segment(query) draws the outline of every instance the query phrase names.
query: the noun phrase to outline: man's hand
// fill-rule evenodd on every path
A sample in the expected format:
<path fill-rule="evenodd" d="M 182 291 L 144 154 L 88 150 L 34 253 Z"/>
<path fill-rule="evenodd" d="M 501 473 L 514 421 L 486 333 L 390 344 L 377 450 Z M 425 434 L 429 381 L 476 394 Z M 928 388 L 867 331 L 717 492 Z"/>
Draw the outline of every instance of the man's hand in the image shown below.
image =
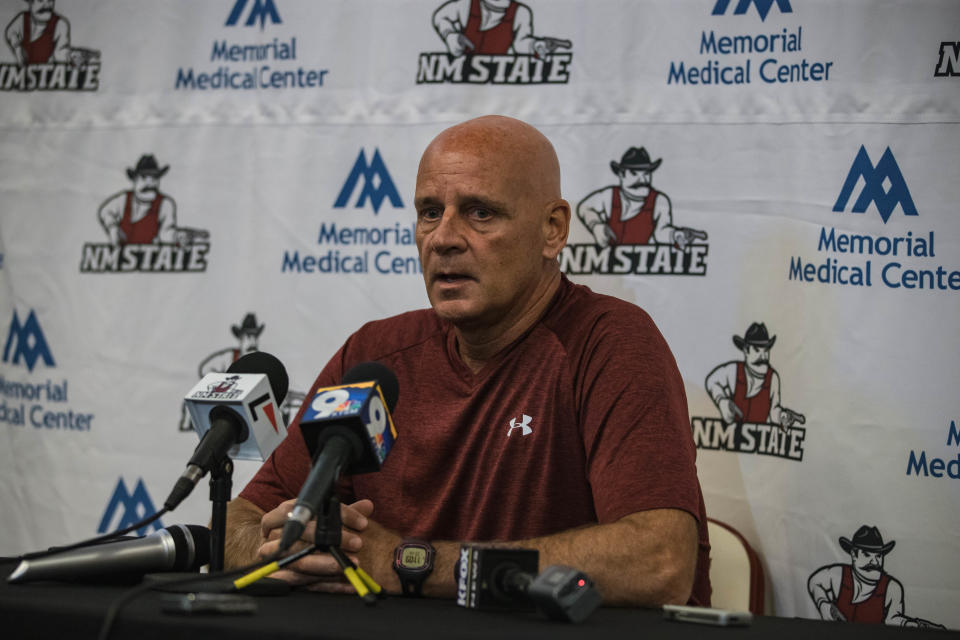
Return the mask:
<path fill-rule="evenodd" d="M 475 49 L 474 44 L 461 32 L 454 31 L 448 34 L 445 38 L 445 43 L 451 56 L 458 57 Z"/>
<path fill-rule="evenodd" d="M 686 227 L 679 227 L 674 230 L 673 235 L 673 241 L 675 246 L 679 249 L 684 250 L 696 240 L 706 240 L 708 236 L 706 232 Z"/>
<path fill-rule="evenodd" d="M 304 586 L 310 590 L 352 593 L 354 588 L 346 581 L 341 567 L 329 553 L 315 552 L 270 575 L 297 586 Z M 373 503 L 369 500 L 361 500 L 349 505 L 341 505 L 342 534 L 341 547 L 354 563 L 358 562 L 358 554 L 364 546 L 364 540 L 361 535 L 370 525 L 369 517 L 373 512 Z M 278 550 L 282 529 L 296 501 L 292 498 L 262 516 L 260 529 L 261 537 L 265 541 L 258 550 L 259 557 L 266 559 Z M 298 542 L 288 551 L 293 552 L 313 543 L 315 534 L 315 522 L 310 522 Z"/>
<path fill-rule="evenodd" d="M 735 404 L 731 398 L 727 397 L 728 398 L 722 398 L 717 404 L 721 414 L 722 419 L 725 424 L 729 424 L 742 421 L 744 416 L 742 412 Z"/>
<path fill-rule="evenodd" d="M 842 621 L 846 621 L 846 619 L 837 607 L 835 603 L 825 600 L 820 603 L 819 612 L 822 620 Z"/>
<path fill-rule="evenodd" d="M 616 244 L 616 234 L 608 225 L 602 222 L 597 222 L 590 229 L 597 244 L 602 248 L 607 246 Z"/>
<path fill-rule="evenodd" d="M 920 618 L 906 617 L 906 615 L 902 626 L 907 627 L 912 627 L 928 629 L 947 629 L 944 625 Z"/>
<path fill-rule="evenodd" d="M 533 54 L 538 58 L 545 58 L 559 48 L 565 48 L 569 49 L 573 46 L 571 40 L 551 37 L 535 37 L 533 40 Z"/>
<path fill-rule="evenodd" d="M 781 413 L 779 423 L 781 430 L 785 432 L 796 423 L 805 424 L 805 417 L 804 415 L 786 408 L 781 408 Z"/>

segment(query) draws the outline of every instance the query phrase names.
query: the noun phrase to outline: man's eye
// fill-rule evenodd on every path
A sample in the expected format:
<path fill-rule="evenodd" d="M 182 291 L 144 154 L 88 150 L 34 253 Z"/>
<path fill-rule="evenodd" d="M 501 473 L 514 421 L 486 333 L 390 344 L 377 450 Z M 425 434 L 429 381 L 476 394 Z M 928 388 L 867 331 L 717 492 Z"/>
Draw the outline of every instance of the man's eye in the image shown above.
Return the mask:
<path fill-rule="evenodd" d="M 491 210 L 481 207 L 474 207 L 470 212 L 472 217 L 483 220 L 490 218 L 494 214 Z"/>
<path fill-rule="evenodd" d="M 422 220 L 429 221 L 438 220 L 441 216 L 441 212 L 436 209 L 424 209 L 419 212 L 419 216 Z"/>

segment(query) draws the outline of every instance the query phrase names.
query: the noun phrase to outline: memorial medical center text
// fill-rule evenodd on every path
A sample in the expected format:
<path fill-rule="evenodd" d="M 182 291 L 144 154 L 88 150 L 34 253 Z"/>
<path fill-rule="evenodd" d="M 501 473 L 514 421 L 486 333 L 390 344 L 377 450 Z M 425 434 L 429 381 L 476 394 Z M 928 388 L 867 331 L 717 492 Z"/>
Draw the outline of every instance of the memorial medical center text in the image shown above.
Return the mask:
<path fill-rule="evenodd" d="M 354 273 L 360 274 L 377 273 L 386 275 L 421 274 L 422 270 L 415 246 L 415 224 L 372 227 L 357 227 L 339 226 L 335 223 L 323 223 L 318 234 L 318 243 L 322 249 L 316 254 L 302 254 L 297 250 L 283 252 L 281 272 L 333 274 Z M 390 246 L 408 249 L 399 254 L 391 250 Z"/>
<path fill-rule="evenodd" d="M 803 28 L 799 25 L 793 32 L 785 28 L 779 33 L 744 34 L 731 36 L 717 34 L 714 30 L 701 32 L 699 51 L 700 56 L 718 56 L 699 61 L 671 60 L 666 84 L 699 85 L 731 85 L 750 84 L 757 79 L 768 84 L 779 84 L 829 81 L 834 61 L 813 61 L 804 56 L 797 61 L 792 54 L 803 52 Z M 742 56 L 733 60 L 728 56 Z M 785 54 L 787 59 L 776 57 Z"/>
<path fill-rule="evenodd" d="M 275 38 L 270 42 L 257 44 L 236 44 L 223 40 L 213 42 L 210 63 L 224 63 L 214 69 L 196 70 L 192 67 L 178 68 L 174 89 L 193 90 L 249 90 L 272 89 L 305 89 L 322 87 L 329 71 L 325 69 L 314 69 L 297 66 L 297 37 L 291 37 L 288 41 Z M 226 63 L 255 63 L 242 67 L 233 66 Z M 273 64 L 255 64 L 270 60 Z"/>
<path fill-rule="evenodd" d="M 55 382 L 49 379 L 42 383 L 19 382 L 7 380 L 0 375 L 0 424 L 23 427 L 29 424 L 36 429 L 90 431 L 95 414 L 77 411 L 66 406 L 68 399 L 68 381 Z"/>
<path fill-rule="evenodd" d="M 810 260 L 800 256 L 791 256 L 787 278 L 792 281 L 847 286 L 872 287 L 876 285 L 892 289 L 911 289 L 941 291 L 960 291 L 960 271 L 940 264 L 929 264 L 936 258 L 934 230 L 920 235 L 909 231 L 903 236 L 891 236 L 842 233 L 832 228 L 821 227 L 817 244 L 817 251 L 828 256 Z"/>

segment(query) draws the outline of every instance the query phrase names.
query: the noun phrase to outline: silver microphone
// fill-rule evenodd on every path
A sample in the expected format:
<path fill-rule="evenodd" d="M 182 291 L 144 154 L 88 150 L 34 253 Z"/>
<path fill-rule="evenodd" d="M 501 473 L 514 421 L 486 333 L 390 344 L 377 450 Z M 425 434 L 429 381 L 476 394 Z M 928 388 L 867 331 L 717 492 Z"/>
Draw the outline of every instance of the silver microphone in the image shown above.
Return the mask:
<path fill-rule="evenodd" d="M 196 525 L 181 525 L 177 524 L 137 539 L 106 543 L 77 549 L 32 560 L 23 560 L 7 578 L 8 583 L 18 583 L 40 580 L 67 580 L 100 576 L 135 575 L 166 571 L 196 571 L 210 560 L 210 533 L 207 528 Z"/>

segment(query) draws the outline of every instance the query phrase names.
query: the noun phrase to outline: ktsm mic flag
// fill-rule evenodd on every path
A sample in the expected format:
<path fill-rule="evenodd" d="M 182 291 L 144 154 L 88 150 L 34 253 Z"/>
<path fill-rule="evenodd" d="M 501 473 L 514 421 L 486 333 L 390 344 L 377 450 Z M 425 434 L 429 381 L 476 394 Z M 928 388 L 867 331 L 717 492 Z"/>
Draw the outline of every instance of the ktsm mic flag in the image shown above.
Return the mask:
<path fill-rule="evenodd" d="M 226 407 L 235 411 L 251 428 L 252 436 L 233 446 L 227 454 L 233 459 L 264 460 L 282 442 L 287 432 L 281 416 L 267 375 L 256 373 L 226 373 L 208 373 L 186 395 L 185 402 L 198 437 L 203 438 L 211 426 L 211 410 L 217 406 Z"/>

